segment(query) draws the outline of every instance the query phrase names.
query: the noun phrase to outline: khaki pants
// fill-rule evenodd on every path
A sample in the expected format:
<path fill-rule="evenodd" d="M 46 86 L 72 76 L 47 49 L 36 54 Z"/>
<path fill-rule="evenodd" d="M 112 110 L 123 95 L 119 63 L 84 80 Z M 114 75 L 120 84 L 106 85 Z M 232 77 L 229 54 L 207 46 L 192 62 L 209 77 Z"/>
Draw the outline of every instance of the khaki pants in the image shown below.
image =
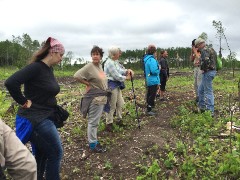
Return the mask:
<path fill-rule="evenodd" d="M 36 180 L 37 178 L 37 167 L 36 162 L 34 157 L 24 144 L 20 141 L 13 130 L 8 126 L 0 119 L 0 162 L 1 166 L 7 168 L 7 170 L 9 174 L 13 179 L 18 180 Z"/>
<path fill-rule="evenodd" d="M 122 108 L 124 104 L 124 102 L 120 88 L 115 88 L 115 89 L 110 92 L 112 92 L 111 96 L 110 105 L 110 111 L 111 112 L 107 113 L 106 118 L 106 124 L 114 123 L 113 122 L 113 115 L 116 109 L 116 114 L 118 119 L 122 119 Z"/>
<path fill-rule="evenodd" d="M 194 67 L 194 88 L 196 97 L 198 97 L 198 88 L 200 85 L 202 78 L 202 70 L 200 70 L 200 67 Z"/>

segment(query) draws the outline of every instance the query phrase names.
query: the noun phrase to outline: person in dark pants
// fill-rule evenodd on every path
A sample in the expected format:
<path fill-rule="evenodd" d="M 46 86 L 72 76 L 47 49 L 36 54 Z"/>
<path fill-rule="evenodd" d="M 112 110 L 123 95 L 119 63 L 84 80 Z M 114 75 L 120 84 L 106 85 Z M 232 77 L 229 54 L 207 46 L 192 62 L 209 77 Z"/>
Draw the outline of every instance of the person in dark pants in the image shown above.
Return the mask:
<path fill-rule="evenodd" d="M 49 37 L 39 51 L 33 55 L 32 60 L 29 65 L 18 71 L 11 76 L 5 81 L 5 85 L 13 98 L 20 106 L 17 113 L 16 120 L 16 133 L 23 143 L 30 141 L 34 146 L 37 165 L 37 179 L 42 180 L 44 175 L 46 180 L 60 180 L 60 165 L 63 153 L 63 150 L 59 134 L 53 121 L 50 117 L 54 114 L 55 108 L 57 104 L 56 96 L 60 91 L 60 87 L 53 73 L 53 66 L 61 62 L 65 50 L 62 44 L 56 39 Z M 24 92 L 21 91 L 21 85 L 24 85 Z M 23 138 L 22 133 L 26 136 Z"/>
<path fill-rule="evenodd" d="M 162 101 L 167 100 L 164 97 L 164 95 L 166 87 L 166 82 L 168 81 L 169 75 L 169 69 L 167 61 L 168 53 L 166 50 L 162 50 L 161 52 L 161 56 L 159 62 L 160 68 L 161 66 L 160 77 L 161 82 L 160 87 L 160 101 Z"/>
<path fill-rule="evenodd" d="M 147 99 L 146 97 L 147 105 L 147 114 L 150 115 L 155 115 L 155 113 L 151 110 L 154 108 L 155 104 L 155 100 L 158 87 L 160 83 L 159 73 L 160 73 L 159 65 L 156 59 L 156 52 L 157 54 L 156 47 L 153 45 L 149 45 L 147 51 L 146 55 L 144 57 L 144 65 L 145 77 L 147 85 Z"/>

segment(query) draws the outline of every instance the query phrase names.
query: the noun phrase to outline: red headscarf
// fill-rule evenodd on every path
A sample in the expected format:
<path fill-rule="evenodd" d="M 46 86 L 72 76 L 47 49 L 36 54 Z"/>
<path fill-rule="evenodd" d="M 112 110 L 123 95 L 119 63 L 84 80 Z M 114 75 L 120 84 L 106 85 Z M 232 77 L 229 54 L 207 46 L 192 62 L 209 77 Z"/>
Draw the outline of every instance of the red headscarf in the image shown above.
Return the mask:
<path fill-rule="evenodd" d="M 50 41 L 50 47 L 51 45 L 50 52 L 58 52 L 62 54 L 64 54 L 65 50 L 63 45 L 58 40 L 51 37 L 50 37 L 46 40 L 49 41 Z"/>

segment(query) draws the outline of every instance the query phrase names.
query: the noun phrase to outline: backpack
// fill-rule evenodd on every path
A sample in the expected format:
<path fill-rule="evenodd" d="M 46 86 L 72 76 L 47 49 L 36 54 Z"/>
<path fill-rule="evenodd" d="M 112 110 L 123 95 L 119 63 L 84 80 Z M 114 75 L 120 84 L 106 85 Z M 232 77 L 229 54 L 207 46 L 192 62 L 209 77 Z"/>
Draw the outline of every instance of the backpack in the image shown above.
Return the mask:
<path fill-rule="evenodd" d="M 222 69 L 222 58 L 218 56 L 217 55 L 216 66 L 216 70 L 218 71 Z"/>

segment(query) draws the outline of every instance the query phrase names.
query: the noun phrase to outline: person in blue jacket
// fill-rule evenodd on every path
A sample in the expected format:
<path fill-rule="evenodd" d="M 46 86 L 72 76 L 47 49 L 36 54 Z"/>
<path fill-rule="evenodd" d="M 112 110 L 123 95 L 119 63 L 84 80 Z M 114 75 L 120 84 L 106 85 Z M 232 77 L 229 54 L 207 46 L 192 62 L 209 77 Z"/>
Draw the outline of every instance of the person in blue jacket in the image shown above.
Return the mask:
<path fill-rule="evenodd" d="M 153 45 L 149 45 L 147 49 L 146 55 L 144 57 L 144 66 L 145 76 L 147 88 L 147 99 L 146 97 L 147 105 L 147 114 L 150 115 L 155 115 L 155 113 L 151 110 L 154 108 L 155 104 L 155 99 L 157 91 L 158 88 L 160 83 L 160 79 L 159 75 L 160 71 L 158 62 L 156 59 L 157 50 L 155 46 Z"/>

